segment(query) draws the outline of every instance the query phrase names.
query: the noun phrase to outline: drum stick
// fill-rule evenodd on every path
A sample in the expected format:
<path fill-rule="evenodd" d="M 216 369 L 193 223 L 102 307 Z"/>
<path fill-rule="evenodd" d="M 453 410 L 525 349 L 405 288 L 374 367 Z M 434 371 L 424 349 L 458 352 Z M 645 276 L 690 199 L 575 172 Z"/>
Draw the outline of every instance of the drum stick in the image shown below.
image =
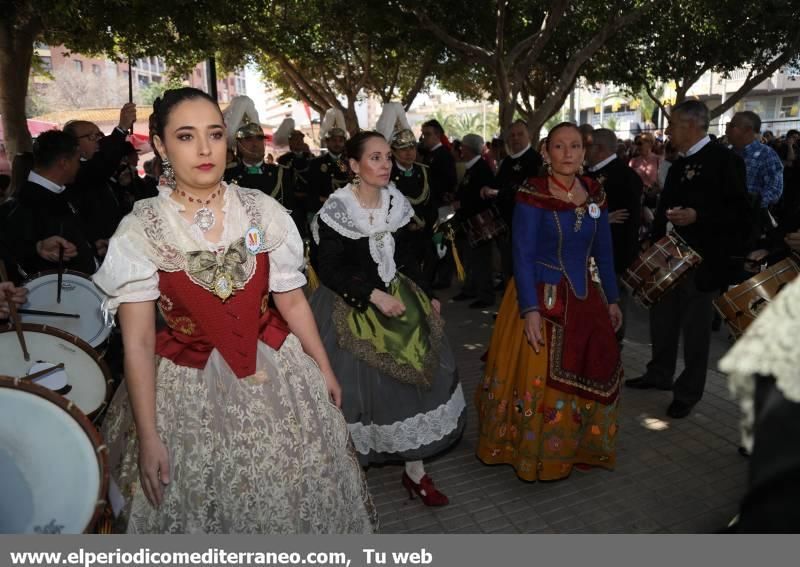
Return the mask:
<path fill-rule="evenodd" d="M 49 374 L 57 370 L 64 370 L 64 363 L 59 363 L 59 364 L 25 376 L 21 377 L 20 376 L 20 380 L 34 380 L 40 378 Z"/>
<path fill-rule="evenodd" d="M 59 317 L 76 318 L 80 318 L 80 314 L 64 313 L 41 310 L 20 308 L 16 310 L 20 314 L 30 315 L 47 316 Z"/>
<path fill-rule="evenodd" d="M 63 263 L 64 249 L 63 245 L 59 244 L 58 272 L 57 283 L 57 303 L 60 304 L 61 300 L 61 294 L 63 278 Z"/>
<path fill-rule="evenodd" d="M 17 312 L 16 305 L 10 297 L 7 300 L 11 317 L 14 324 L 17 336 L 25 361 L 30 361 L 30 357 L 25 340 L 21 324 L 21 320 Z M 4 264 L 0 259 L 0 281 L 9 281 Z"/>

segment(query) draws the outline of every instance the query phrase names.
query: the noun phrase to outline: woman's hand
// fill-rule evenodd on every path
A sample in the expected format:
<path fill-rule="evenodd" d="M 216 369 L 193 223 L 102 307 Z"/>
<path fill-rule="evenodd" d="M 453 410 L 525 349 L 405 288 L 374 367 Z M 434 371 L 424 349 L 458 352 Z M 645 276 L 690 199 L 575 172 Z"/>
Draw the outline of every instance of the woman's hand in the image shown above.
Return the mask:
<path fill-rule="evenodd" d="M 431 305 L 435 313 L 439 316 L 441 315 L 441 304 L 439 300 L 437 299 L 432 299 L 431 301 Z"/>
<path fill-rule="evenodd" d="M 374 304 L 379 310 L 383 314 L 388 317 L 395 317 L 403 315 L 405 312 L 405 306 L 402 302 L 385 292 L 375 289 L 370 296 L 370 302 Z"/>
<path fill-rule="evenodd" d="M 540 352 L 540 347 L 544 345 L 542 321 L 540 313 L 536 310 L 525 312 L 525 332 L 527 340 L 537 354 Z"/>
<path fill-rule="evenodd" d="M 621 328 L 623 321 L 623 316 L 619 307 L 616 303 L 608 305 L 609 314 L 613 328 L 615 332 Z"/>
<path fill-rule="evenodd" d="M 156 434 L 151 437 L 140 439 L 139 456 L 139 465 L 140 481 L 146 497 L 153 507 L 158 508 L 163 501 L 163 487 L 170 483 L 170 464 L 168 450 L 161 440 Z"/>
<path fill-rule="evenodd" d="M 322 371 L 331 401 L 339 408 L 341 408 L 342 396 L 342 389 L 332 369 L 328 368 Z"/>

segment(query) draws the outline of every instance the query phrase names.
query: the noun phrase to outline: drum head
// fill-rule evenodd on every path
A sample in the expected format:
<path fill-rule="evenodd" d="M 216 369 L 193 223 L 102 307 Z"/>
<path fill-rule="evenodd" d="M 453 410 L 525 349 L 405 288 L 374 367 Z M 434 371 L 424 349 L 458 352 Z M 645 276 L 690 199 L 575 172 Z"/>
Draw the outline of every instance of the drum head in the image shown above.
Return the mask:
<path fill-rule="evenodd" d="M 54 272 L 44 272 L 36 275 L 23 284 L 28 290 L 28 299 L 22 308 L 57 312 L 79 314 L 80 318 L 71 318 L 35 315 L 22 315 L 22 320 L 27 323 L 39 324 L 57 328 L 79 337 L 96 349 L 108 339 L 111 330 L 105 323 L 101 309 L 104 297 L 87 275 L 77 272 L 65 271 L 62 278 L 62 286 L 61 303 L 57 303 L 57 291 L 58 275 Z"/>
<path fill-rule="evenodd" d="M 24 335 L 30 358 L 29 362 L 24 359 L 14 328 L 10 325 L 0 327 L 0 375 L 21 378 L 43 367 L 45 362 L 54 365 L 64 362 L 69 391 L 64 394 L 65 398 L 74 402 L 83 413 L 92 417 L 104 408 L 110 397 L 110 371 L 98 353 L 80 339 L 57 329 L 52 329 L 39 325 L 23 324 Z"/>
<path fill-rule="evenodd" d="M 73 407 L 68 409 L 66 401 L 44 388 L 0 376 L 0 510 L 0 533 L 82 533 L 91 528 L 102 509 L 108 481 L 105 449 L 98 450 L 102 446 L 100 436 L 83 414 Z"/>

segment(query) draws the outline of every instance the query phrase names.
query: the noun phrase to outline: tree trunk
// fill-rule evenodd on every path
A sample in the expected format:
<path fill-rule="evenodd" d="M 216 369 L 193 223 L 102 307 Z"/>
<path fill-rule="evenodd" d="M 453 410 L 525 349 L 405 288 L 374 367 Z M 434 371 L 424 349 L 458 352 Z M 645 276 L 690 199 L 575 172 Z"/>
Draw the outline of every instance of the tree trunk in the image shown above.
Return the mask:
<path fill-rule="evenodd" d="M 39 28 L 33 22 L 14 28 L 13 22 L 7 22 L 0 25 L 0 109 L 5 138 L 4 142 L 10 162 L 17 153 L 26 152 L 32 150 L 32 139 L 27 127 L 25 107 L 33 54 L 33 45 Z"/>
<path fill-rule="evenodd" d="M 348 97 L 348 106 L 342 109 L 344 114 L 346 127 L 348 132 L 351 137 L 358 133 L 360 130 L 358 119 L 355 109 L 355 97 Z"/>

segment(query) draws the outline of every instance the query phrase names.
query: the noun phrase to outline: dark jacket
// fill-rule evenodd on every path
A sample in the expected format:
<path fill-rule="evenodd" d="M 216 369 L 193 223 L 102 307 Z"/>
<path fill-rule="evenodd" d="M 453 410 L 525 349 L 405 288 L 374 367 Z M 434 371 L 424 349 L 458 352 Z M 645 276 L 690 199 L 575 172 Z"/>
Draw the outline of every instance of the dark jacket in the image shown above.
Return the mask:
<path fill-rule="evenodd" d="M 228 183 L 234 183 L 241 187 L 257 189 L 279 201 L 288 208 L 292 208 L 293 182 L 291 170 L 285 166 L 280 165 L 263 163 L 256 167 L 258 171 L 252 171 L 239 160 L 234 167 L 227 168 L 224 175 L 224 180 Z"/>
<path fill-rule="evenodd" d="M 745 168 L 743 160 L 717 142 L 711 141 L 695 154 L 689 157 L 678 159 L 670 168 L 655 216 L 652 236 L 655 241 L 665 235 L 667 230 L 666 210 L 677 207 L 692 208 L 697 212 L 697 221 L 690 225 L 674 229 L 703 259 L 696 276 L 696 285 L 699 291 L 707 292 L 716 290 L 728 284 L 741 269 L 741 259 L 747 249 L 752 219 L 745 178 Z"/>
<path fill-rule="evenodd" d="M 524 182 L 530 178 L 538 176 L 543 163 L 542 159 L 538 152 L 531 147 L 516 159 L 509 156 L 502 161 L 491 187 L 498 189 L 499 191 L 496 201 L 498 208 L 507 224 L 511 225 L 517 188 Z"/>
<path fill-rule="evenodd" d="M 479 158 L 475 164 L 467 170 L 459 185 L 456 195 L 460 203 L 460 208 L 458 213 L 462 220 L 466 220 L 473 216 L 490 208 L 493 204 L 493 200 L 489 199 L 483 199 L 480 195 L 481 188 L 485 186 L 491 186 L 494 181 L 494 177 L 490 167 L 483 158 Z"/>
<path fill-rule="evenodd" d="M 308 210 L 315 212 L 319 210 L 324 202 L 333 192 L 347 184 L 350 177 L 349 167 L 343 155 L 338 159 L 334 158 L 329 152 L 310 161 L 306 178 L 307 182 L 308 204 Z"/>
<path fill-rule="evenodd" d="M 588 173 L 603 187 L 606 194 L 609 212 L 625 209 L 630 213 L 628 219 L 622 223 L 615 223 L 610 225 L 612 237 L 615 270 L 616 274 L 623 274 L 638 256 L 639 250 L 639 229 L 641 222 L 641 203 L 643 188 L 642 180 L 637 173 L 617 157 L 597 171 Z"/>
<path fill-rule="evenodd" d="M 431 192 L 429 167 L 423 164 L 414 163 L 410 170 L 403 171 L 394 162 L 391 173 L 391 180 L 402 194 L 407 197 L 414 209 L 416 219 L 411 222 L 421 223 L 425 233 L 432 233 L 432 227 L 437 217 L 437 209 L 433 203 Z"/>
<path fill-rule="evenodd" d="M 95 273 L 96 268 L 94 247 L 87 238 L 85 229 L 77 208 L 69 198 L 67 192 L 56 194 L 30 181 L 22 187 L 17 205 L 8 217 L 7 226 L 4 231 L 8 240 L 9 250 L 15 261 L 30 275 L 43 271 L 57 269 L 57 263 L 44 260 L 36 252 L 36 243 L 52 236 L 61 236 L 77 247 L 78 255 L 71 260 L 64 263 L 65 268 L 89 274 Z"/>
<path fill-rule="evenodd" d="M 441 146 L 429 154 L 428 161 L 431 177 L 431 187 L 433 198 L 433 203 L 435 207 L 442 206 L 445 194 L 455 192 L 458 181 L 454 158 L 449 150 L 445 146 Z"/>

